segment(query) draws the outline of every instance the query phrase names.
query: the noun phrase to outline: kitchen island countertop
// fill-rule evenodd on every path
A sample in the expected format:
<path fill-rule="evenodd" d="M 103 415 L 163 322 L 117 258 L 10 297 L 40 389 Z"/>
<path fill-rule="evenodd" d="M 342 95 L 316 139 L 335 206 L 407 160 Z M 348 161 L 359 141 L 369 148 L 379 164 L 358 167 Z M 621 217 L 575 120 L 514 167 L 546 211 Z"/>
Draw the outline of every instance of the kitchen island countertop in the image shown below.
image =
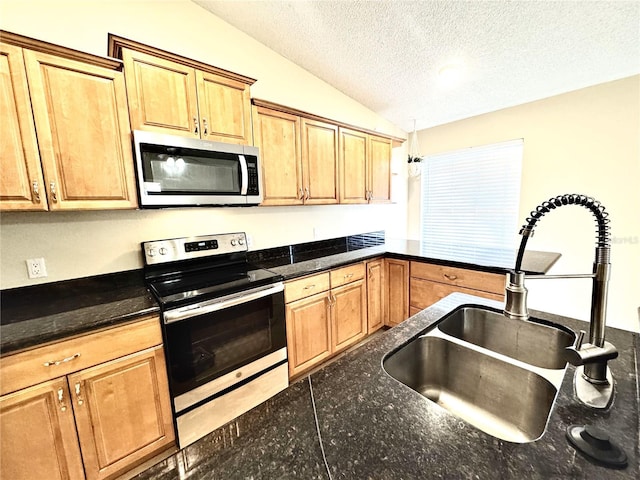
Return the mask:
<path fill-rule="evenodd" d="M 455 293 L 348 353 L 228 424 L 138 475 L 137 480 L 218 479 L 398 479 L 433 478 L 506 479 L 540 479 L 561 478 L 592 479 L 639 478 L 638 378 L 637 334 L 612 328 L 607 329 L 607 339 L 618 348 L 620 356 L 610 363 L 616 383 L 616 396 L 613 404 L 608 410 L 595 410 L 578 403 L 573 394 L 573 366 L 568 367 L 544 435 L 535 442 L 519 444 L 499 440 L 471 426 L 387 375 L 381 366 L 384 356 L 436 323 L 451 310 L 462 304 L 478 304 L 501 308 L 499 303 L 459 293 Z M 626 452 L 630 463 L 625 470 L 612 470 L 594 464 L 575 451 L 565 439 L 565 429 L 572 424 L 593 424 L 605 430 Z M 575 330 L 588 328 L 584 322 L 541 312 L 531 312 L 537 317 L 564 325 Z"/>

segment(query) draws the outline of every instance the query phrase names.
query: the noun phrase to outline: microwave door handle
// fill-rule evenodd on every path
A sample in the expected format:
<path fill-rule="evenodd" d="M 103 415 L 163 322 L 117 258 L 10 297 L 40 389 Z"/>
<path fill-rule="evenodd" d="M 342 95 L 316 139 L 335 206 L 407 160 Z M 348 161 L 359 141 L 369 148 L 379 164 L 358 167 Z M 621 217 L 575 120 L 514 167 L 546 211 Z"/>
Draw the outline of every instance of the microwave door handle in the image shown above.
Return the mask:
<path fill-rule="evenodd" d="M 241 171 L 241 186 L 240 195 L 246 195 L 248 190 L 248 171 L 246 159 L 244 155 L 239 155 L 239 159 Z"/>
<path fill-rule="evenodd" d="M 227 298 L 217 299 L 212 301 L 204 302 L 164 312 L 163 316 L 165 324 L 169 324 L 197 316 L 214 312 L 252 301 L 284 291 L 283 283 L 279 282 L 267 288 L 259 288 L 252 292 L 232 295 Z"/>

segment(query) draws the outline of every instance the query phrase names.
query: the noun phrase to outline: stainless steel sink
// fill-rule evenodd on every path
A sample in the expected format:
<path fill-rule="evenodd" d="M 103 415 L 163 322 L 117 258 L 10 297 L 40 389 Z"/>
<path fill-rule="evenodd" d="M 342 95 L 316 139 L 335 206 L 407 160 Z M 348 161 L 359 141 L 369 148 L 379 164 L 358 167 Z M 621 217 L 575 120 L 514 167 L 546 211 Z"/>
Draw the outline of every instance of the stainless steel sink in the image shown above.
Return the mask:
<path fill-rule="evenodd" d="M 519 325 L 525 321 L 512 322 L 497 312 L 485 308 L 466 306 L 454 310 L 436 327 L 432 327 L 385 357 L 382 367 L 390 376 L 483 431 L 498 438 L 517 443 L 524 443 L 536 440 L 544 433 L 551 410 L 566 369 L 566 364 L 562 359 L 565 346 L 571 345 L 574 334 L 549 325 Z"/>
<path fill-rule="evenodd" d="M 438 324 L 438 328 L 445 333 L 454 337 L 529 364 L 548 369 L 555 369 L 564 368 L 566 364 L 564 353 L 565 348 L 573 344 L 575 335 L 556 327 L 536 322 L 535 318 L 528 321 L 507 318 L 502 312 L 474 307 L 463 307 L 455 310 Z"/>

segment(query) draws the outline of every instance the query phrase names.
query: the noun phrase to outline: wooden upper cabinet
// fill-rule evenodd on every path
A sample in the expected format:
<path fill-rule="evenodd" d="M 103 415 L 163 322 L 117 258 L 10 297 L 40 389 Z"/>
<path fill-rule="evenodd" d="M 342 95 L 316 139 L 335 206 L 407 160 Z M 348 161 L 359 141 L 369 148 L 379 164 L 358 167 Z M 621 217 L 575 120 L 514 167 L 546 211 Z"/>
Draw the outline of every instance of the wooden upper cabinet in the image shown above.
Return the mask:
<path fill-rule="evenodd" d="M 199 110 L 201 122 L 202 138 L 214 141 L 241 144 L 252 144 L 250 91 L 247 84 L 207 72 L 196 71 Z"/>
<path fill-rule="evenodd" d="M 0 397 L 0 478 L 16 480 L 46 479 L 57 480 L 78 480 L 85 479 L 74 419 L 74 415 L 66 379 L 65 377 L 52 380 Z"/>
<path fill-rule="evenodd" d="M 311 114 L 261 100 L 254 99 L 253 120 L 255 143 L 260 149 L 264 189 L 263 205 L 344 204 L 385 203 L 391 200 L 391 177 L 390 166 L 393 143 L 402 139 L 381 137 L 348 125 Z"/>
<path fill-rule="evenodd" d="M 340 203 L 387 203 L 391 201 L 391 173 L 390 168 L 392 144 L 391 139 L 369 135 L 363 132 L 340 127 Z"/>
<path fill-rule="evenodd" d="M 255 80 L 226 70 L 114 35 L 109 35 L 109 55 L 123 60 L 132 126 L 132 130 L 142 130 L 236 144 L 253 144 L 251 116 L 250 86 Z"/>
<path fill-rule="evenodd" d="M 303 203 L 303 190 L 302 167 L 300 156 L 300 117 L 262 107 L 255 107 L 254 123 L 255 127 L 255 145 L 259 147 L 261 163 L 263 186 L 263 205 L 294 205 Z"/>
<path fill-rule="evenodd" d="M 121 72 L 40 52 L 23 50 L 31 97 L 31 101 L 49 202 L 50 210 L 75 209 L 102 209 L 135 208 L 137 204 L 129 124 L 124 79 Z"/>
<path fill-rule="evenodd" d="M 305 194 L 305 204 L 331 204 L 339 202 L 338 191 L 338 127 L 331 124 L 302 118 L 302 165 Z"/>
<path fill-rule="evenodd" d="M 368 181 L 367 176 L 368 172 L 369 144 L 369 137 L 366 133 L 340 127 L 339 131 L 340 185 L 340 203 L 357 204 L 368 203 Z"/>
<path fill-rule="evenodd" d="M 0 125 L 0 171 L 0 210 L 47 210 L 47 205 L 44 183 L 31 107 L 22 49 L 16 46 L 0 43 Z"/>
<path fill-rule="evenodd" d="M 122 53 L 132 129 L 152 131 L 199 138 L 199 124 L 195 69 L 137 51 L 123 49 Z"/>
<path fill-rule="evenodd" d="M 391 139 L 379 137 L 371 136 L 369 146 L 369 169 L 368 173 L 369 195 L 369 203 L 389 203 L 391 200 L 391 165 L 392 143 Z"/>

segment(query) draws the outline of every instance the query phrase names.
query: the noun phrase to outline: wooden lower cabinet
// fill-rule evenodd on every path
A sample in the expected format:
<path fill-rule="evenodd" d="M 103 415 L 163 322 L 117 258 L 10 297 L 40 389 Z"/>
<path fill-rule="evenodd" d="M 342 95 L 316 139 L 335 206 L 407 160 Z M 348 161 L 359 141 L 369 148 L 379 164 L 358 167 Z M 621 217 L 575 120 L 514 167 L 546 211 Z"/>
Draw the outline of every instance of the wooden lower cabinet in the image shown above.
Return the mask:
<path fill-rule="evenodd" d="M 366 284 L 364 280 L 359 280 L 331 290 L 332 299 L 331 308 L 331 315 L 334 352 L 338 352 L 352 345 L 363 338 L 367 333 L 367 301 Z"/>
<path fill-rule="evenodd" d="M 385 258 L 385 263 L 386 305 L 386 325 L 391 326 L 397 325 L 409 317 L 409 261 L 389 258 Z"/>
<path fill-rule="evenodd" d="M 412 261 L 411 265 L 410 290 L 410 306 L 412 315 L 433 304 L 452 293 L 459 292 L 499 301 L 504 301 L 504 276 L 500 274 L 477 271 L 459 268 Z"/>
<path fill-rule="evenodd" d="M 293 377 L 315 366 L 330 356 L 333 353 L 329 315 L 330 295 L 327 291 L 286 304 L 286 324 L 289 366 L 289 377 Z"/>
<path fill-rule="evenodd" d="M 288 282 L 285 287 L 287 344 L 289 363 L 289 377 L 293 378 L 311 369 L 337 353 L 356 343 L 367 335 L 367 287 L 364 263 L 358 263 L 320 274 L 310 276 Z"/>
<path fill-rule="evenodd" d="M 0 397 L 0 436 L 1 440 L 0 463 L 0 479 L 22 480 L 42 479 L 59 480 L 67 479 L 74 480 L 84 478 L 84 473 L 68 385 L 65 377 L 59 378 Z"/>
<path fill-rule="evenodd" d="M 366 265 L 367 297 L 367 318 L 368 322 L 367 329 L 367 333 L 370 334 L 381 328 L 384 324 L 385 314 L 385 286 L 384 263 L 384 259 L 375 259 L 377 260 L 368 261 Z"/>
<path fill-rule="evenodd" d="M 151 318 L 141 322 L 65 341 L 2 358 L 3 382 L 0 400 L 0 477 L 10 479 L 77 479 L 98 480 L 113 478 L 174 444 L 174 433 L 165 363 L 158 318 Z M 131 340 L 118 340 L 122 336 L 138 339 L 143 349 L 108 360 L 108 352 L 121 352 L 121 345 Z M 27 366 L 32 378 L 40 383 L 10 392 L 5 389 L 25 383 L 23 366 Z M 103 358 L 103 362 L 86 367 L 87 359 L 96 354 Z M 112 343 L 96 349 L 96 339 Z M 64 359 L 57 363 L 43 366 L 42 358 L 48 361 Z M 46 380 L 49 370 L 62 376 Z M 94 347 L 82 350 L 82 345 Z M 77 353 L 69 356 L 69 350 Z"/>
<path fill-rule="evenodd" d="M 104 479 L 124 470 L 130 465 L 157 452 L 173 440 L 173 425 L 162 345 L 158 346 L 70 375 L 68 379 L 74 398 L 74 407 L 79 438 L 85 466 L 87 479 Z"/>

